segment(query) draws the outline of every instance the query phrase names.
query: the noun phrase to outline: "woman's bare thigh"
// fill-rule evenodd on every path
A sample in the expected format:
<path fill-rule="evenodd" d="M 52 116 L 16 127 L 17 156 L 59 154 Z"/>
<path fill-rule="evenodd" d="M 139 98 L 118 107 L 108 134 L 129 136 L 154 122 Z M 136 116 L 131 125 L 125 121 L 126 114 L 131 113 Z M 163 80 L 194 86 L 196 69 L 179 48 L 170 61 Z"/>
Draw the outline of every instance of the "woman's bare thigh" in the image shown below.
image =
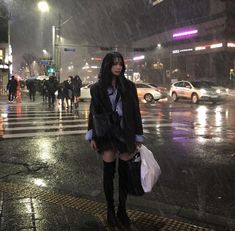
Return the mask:
<path fill-rule="evenodd" d="M 112 150 L 106 150 L 108 151 L 104 151 L 102 157 L 104 162 L 113 162 L 116 158 L 116 153 Z"/>

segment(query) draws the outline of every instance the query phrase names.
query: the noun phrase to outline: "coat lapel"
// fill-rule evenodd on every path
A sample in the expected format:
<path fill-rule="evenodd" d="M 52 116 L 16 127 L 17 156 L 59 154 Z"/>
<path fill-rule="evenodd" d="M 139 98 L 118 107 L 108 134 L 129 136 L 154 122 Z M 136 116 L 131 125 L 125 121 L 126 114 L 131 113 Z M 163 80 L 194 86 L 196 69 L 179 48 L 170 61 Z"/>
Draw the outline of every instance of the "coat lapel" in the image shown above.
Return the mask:
<path fill-rule="evenodd" d="M 101 87 L 99 87 L 99 92 L 101 101 L 103 106 L 107 112 L 111 112 L 112 110 L 112 105 L 111 103 L 108 95 L 106 91 L 105 93 L 104 89 L 103 91 Z"/>

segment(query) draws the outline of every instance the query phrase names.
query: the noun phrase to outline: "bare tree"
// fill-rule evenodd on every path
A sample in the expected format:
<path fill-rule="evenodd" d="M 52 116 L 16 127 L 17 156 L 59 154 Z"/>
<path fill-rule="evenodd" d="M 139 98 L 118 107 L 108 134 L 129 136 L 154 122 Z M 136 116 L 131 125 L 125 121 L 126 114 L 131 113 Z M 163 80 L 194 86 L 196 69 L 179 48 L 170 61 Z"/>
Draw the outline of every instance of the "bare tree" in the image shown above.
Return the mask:
<path fill-rule="evenodd" d="M 23 58 L 23 59 L 29 70 L 30 77 L 31 76 L 33 75 L 32 63 L 37 60 L 39 59 L 33 54 L 27 53 L 26 53 L 22 56 Z"/>

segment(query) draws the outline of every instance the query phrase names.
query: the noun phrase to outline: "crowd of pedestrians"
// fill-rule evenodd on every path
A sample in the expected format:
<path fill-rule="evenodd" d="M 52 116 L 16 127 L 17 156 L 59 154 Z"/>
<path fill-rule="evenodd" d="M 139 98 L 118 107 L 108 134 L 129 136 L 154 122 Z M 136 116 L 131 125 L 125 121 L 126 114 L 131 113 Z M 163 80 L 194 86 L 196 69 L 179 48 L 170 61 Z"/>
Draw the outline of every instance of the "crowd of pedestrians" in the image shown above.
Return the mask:
<path fill-rule="evenodd" d="M 34 102 L 36 97 L 36 92 L 38 91 L 42 94 L 43 102 L 47 103 L 49 108 L 53 107 L 57 104 L 63 109 L 68 109 L 77 108 L 79 105 L 79 98 L 81 93 L 82 81 L 78 75 L 74 76 L 70 76 L 63 82 L 59 83 L 55 75 L 51 75 L 48 80 L 44 79 L 41 81 L 34 79 L 27 79 L 26 84 L 30 101 Z M 17 86 L 17 81 L 13 75 L 7 85 L 8 94 L 8 98 L 9 102 L 13 102 L 16 98 Z"/>
<path fill-rule="evenodd" d="M 51 107 L 55 106 L 55 101 L 57 98 L 59 106 L 61 106 L 63 110 L 64 108 L 68 109 L 77 108 L 79 105 L 80 90 L 82 86 L 82 82 L 79 76 L 77 74 L 75 77 L 71 76 L 68 76 L 67 80 L 64 81 L 60 83 L 57 80 L 55 76 L 51 76 L 50 75 L 49 80 L 43 80 L 42 85 L 42 89 L 43 101 L 47 101 L 50 108 Z"/>

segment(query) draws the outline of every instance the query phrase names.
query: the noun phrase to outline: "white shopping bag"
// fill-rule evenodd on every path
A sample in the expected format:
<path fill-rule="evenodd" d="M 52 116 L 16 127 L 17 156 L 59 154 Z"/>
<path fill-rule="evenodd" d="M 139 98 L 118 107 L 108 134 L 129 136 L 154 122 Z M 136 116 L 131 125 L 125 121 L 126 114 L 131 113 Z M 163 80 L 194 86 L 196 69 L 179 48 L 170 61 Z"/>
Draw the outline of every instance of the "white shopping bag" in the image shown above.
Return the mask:
<path fill-rule="evenodd" d="M 144 192 L 151 192 L 151 191 L 153 187 L 156 183 L 161 173 L 161 171 L 160 167 L 154 157 L 152 153 L 146 146 L 142 145 L 141 146 L 139 149 L 139 150 L 141 157 L 141 183 L 144 190 Z"/>

